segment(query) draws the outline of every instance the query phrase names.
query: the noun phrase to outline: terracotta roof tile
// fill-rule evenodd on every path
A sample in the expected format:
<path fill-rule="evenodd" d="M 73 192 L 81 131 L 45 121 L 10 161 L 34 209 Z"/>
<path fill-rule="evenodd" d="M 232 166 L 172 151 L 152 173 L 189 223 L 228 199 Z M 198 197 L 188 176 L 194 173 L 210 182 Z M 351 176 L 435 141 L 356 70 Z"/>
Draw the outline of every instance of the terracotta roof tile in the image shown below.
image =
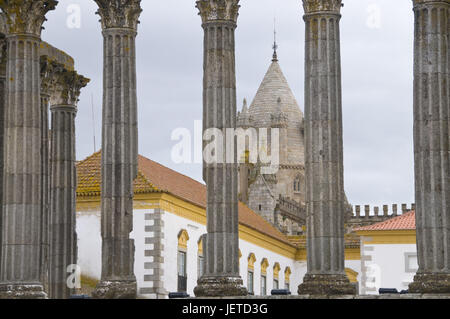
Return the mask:
<path fill-rule="evenodd" d="M 359 236 L 352 232 L 353 233 L 347 234 L 344 236 L 345 240 L 345 248 L 359 248 L 360 246 L 360 236 Z M 288 236 L 290 242 L 295 245 L 299 248 L 302 249 L 306 249 L 307 245 L 307 240 L 306 235 L 301 235 L 297 236 Z"/>
<path fill-rule="evenodd" d="M 93 154 L 84 160 L 77 163 L 77 196 L 96 196 L 100 195 L 101 173 L 101 153 L 100 151 Z M 136 194 L 141 193 L 146 193 L 158 191 L 146 178 L 143 173 L 139 169 L 138 176 L 134 182 L 134 191 Z"/>
<path fill-rule="evenodd" d="M 355 227 L 354 231 L 366 231 L 389 230 L 416 230 L 415 221 L 415 211 L 410 211 L 400 216 L 394 217 L 385 221 L 374 224 L 373 225 L 356 228 Z"/>
<path fill-rule="evenodd" d="M 166 167 L 143 156 L 139 156 L 138 163 L 138 177 L 134 183 L 134 189 L 135 193 L 166 192 L 198 206 L 206 209 L 206 186 L 203 184 L 191 178 Z M 100 195 L 100 191 L 101 171 L 100 167 L 101 159 L 101 152 L 97 152 L 77 164 L 78 181 L 77 196 L 96 196 Z M 293 245 L 284 234 L 279 231 L 262 217 L 242 203 L 239 203 L 239 223 L 292 246 Z"/>

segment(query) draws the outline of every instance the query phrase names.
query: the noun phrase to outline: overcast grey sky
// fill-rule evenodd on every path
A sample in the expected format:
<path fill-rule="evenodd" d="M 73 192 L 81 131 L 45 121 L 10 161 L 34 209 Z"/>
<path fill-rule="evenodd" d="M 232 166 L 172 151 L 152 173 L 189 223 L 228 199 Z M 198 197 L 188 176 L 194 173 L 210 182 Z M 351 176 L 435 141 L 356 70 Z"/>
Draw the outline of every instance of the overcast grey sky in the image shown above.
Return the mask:
<path fill-rule="evenodd" d="M 411 0 L 346 0 L 342 13 L 341 31 L 343 86 L 345 185 L 349 201 L 354 204 L 368 204 L 377 205 L 397 203 L 410 203 L 414 202 L 412 125 L 413 43 L 413 14 Z M 137 41 L 137 51 L 140 154 L 201 181 L 201 167 L 197 164 L 174 164 L 171 159 L 171 148 L 177 142 L 171 141 L 171 132 L 178 127 L 193 129 L 194 120 L 201 120 L 202 108 L 202 52 L 203 33 L 194 0 L 142 0 L 143 11 Z M 251 102 L 271 61 L 273 36 L 273 20 L 276 15 L 280 64 L 302 110 L 304 110 L 304 26 L 301 0 L 242 0 L 236 35 L 236 57 L 238 102 L 245 97 Z M 82 91 L 77 119 L 77 160 L 83 159 L 93 152 L 93 127 L 91 105 L 91 95 L 94 99 L 95 125 L 98 150 L 101 142 L 102 55 L 102 38 L 99 17 L 95 15 L 96 5 L 93 0 L 60 0 L 56 10 L 47 15 L 42 38 L 74 57 L 77 71 L 93 81 Z M 68 7 L 75 4 L 81 6 L 81 28 L 67 28 Z"/>

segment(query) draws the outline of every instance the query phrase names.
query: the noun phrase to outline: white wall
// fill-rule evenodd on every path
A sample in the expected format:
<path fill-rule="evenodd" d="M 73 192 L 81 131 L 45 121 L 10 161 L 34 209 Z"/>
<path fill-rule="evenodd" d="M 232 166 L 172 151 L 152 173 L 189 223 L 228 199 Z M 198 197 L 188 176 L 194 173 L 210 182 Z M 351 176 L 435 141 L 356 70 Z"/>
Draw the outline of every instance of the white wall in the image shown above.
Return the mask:
<path fill-rule="evenodd" d="M 193 297 L 193 290 L 197 284 L 197 274 L 198 240 L 206 231 L 206 226 L 165 211 L 162 216 L 164 223 L 162 240 L 164 247 L 163 252 L 164 262 L 162 279 L 164 283 L 164 287 L 167 292 L 177 292 L 177 267 L 178 235 L 182 229 L 188 231 L 189 238 L 187 252 L 187 270 L 188 274 L 187 291 Z M 251 252 L 256 258 L 254 269 L 254 287 L 255 295 L 260 295 L 261 265 L 263 258 L 267 258 L 269 265 L 267 269 L 267 295 L 273 288 L 273 265 L 278 262 L 281 268 L 279 275 L 279 287 L 283 290 L 285 283 L 285 267 L 291 267 L 290 288 L 292 294 L 297 294 L 297 289 L 307 271 L 306 261 L 296 261 L 241 239 L 239 243 L 242 255 L 240 262 L 240 272 L 245 286 L 247 285 L 248 259 Z M 77 217 L 78 249 L 78 262 L 82 269 L 82 274 L 99 280 L 101 276 L 101 246 L 100 223 L 100 212 L 78 212 Z M 134 209 L 133 231 L 129 236 L 135 239 L 135 271 L 139 293 L 140 288 L 151 288 L 152 284 L 143 280 L 145 275 L 152 275 L 152 271 L 144 269 L 144 262 L 153 262 L 153 257 L 144 256 L 145 249 L 152 249 L 152 244 L 145 244 L 145 238 L 153 235 L 145 231 L 145 226 L 152 226 L 152 221 L 145 220 L 145 214 L 154 212 L 150 209 L 144 210 Z M 360 274 L 361 270 L 360 261 L 346 261 L 346 266 L 356 271 Z"/>
<path fill-rule="evenodd" d="M 102 243 L 101 241 L 100 218 L 100 212 L 94 212 L 77 212 L 76 225 L 76 229 L 78 240 L 78 264 L 81 268 L 82 275 L 99 280 L 101 276 L 101 247 Z"/>
<path fill-rule="evenodd" d="M 198 241 L 203 234 L 206 233 L 206 226 L 176 215 L 171 213 L 166 212 L 163 216 L 164 224 L 164 254 L 165 260 L 163 280 L 167 291 L 172 292 L 177 291 L 177 267 L 178 235 L 180 231 L 184 229 L 188 232 L 189 237 L 187 253 L 187 270 L 188 274 L 187 291 L 193 297 L 193 290 L 197 284 L 197 271 Z M 291 267 L 290 287 L 293 294 L 296 294 L 297 287 L 301 282 L 306 271 L 306 262 L 298 262 L 243 240 L 240 240 L 239 244 L 242 255 L 240 262 L 240 271 L 245 287 L 247 284 L 247 277 L 248 263 L 247 259 L 250 253 L 255 253 L 256 259 L 254 273 L 254 288 L 256 296 L 260 294 L 261 264 L 263 258 L 267 258 L 269 263 L 267 271 L 267 293 L 269 294 L 273 287 L 273 267 L 276 261 L 280 264 L 281 268 L 279 276 L 279 287 L 284 288 L 285 281 L 284 272 L 287 266 Z"/>
<path fill-rule="evenodd" d="M 409 272 L 406 271 L 405 255 L 411 253 L 416 255 L 416 245 L 412 244 L 365 244 L 364 245 L 364 254 L 369 257 L 370 261 L 366 261 L 366 267 L 368 267 L 367 277 L 370 277 L 366 283 L 367 286 L 375 288 L 375 291 L 366 291 L 367 294 L 378 294 L 378 288 L 395 288 L 399 291 L 408 289 L 408 284 L 412 282 L 416 271 L 418 267 L 417 262 L 417 258 L 413 258 L 409 268 L 411 268 Z"/>

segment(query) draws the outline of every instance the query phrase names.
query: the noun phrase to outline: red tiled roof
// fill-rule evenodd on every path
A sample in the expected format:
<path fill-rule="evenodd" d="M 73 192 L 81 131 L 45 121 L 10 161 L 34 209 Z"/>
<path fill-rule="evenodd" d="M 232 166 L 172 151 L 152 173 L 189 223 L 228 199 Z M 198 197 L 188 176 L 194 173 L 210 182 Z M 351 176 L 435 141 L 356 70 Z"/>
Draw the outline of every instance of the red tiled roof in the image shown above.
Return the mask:
<path fill-rule="evenodd" d="M 354 231 L 366 231 L 389 230 L 416 230 L 415 221 L 415 211 L 410 211 L 400 216 L 394 217 L 388 220 L 381 222 L 368 226 L 356 228 L 355 227 Z"/>
<path fill-rule="evenodd" d="M 134 193 L 141 193 L 166 192 L 198 206 L 206 209 L 206 186 L 203 184 L 191 178 L 166 167 L 143 156 L 139 156 L 138 161 L 138 176 L 134 182 Z M 101 168 L 101 152 L 97 152 L 86 159 L 77 163 L 77 171 L 78 179 L 77 196 L 100 196 Z M 253 211 L 244 204 L 239 201 L 239 223 L 292 246 L 292 244 L 287 237 L 268 222 L 264 218 Z"/>

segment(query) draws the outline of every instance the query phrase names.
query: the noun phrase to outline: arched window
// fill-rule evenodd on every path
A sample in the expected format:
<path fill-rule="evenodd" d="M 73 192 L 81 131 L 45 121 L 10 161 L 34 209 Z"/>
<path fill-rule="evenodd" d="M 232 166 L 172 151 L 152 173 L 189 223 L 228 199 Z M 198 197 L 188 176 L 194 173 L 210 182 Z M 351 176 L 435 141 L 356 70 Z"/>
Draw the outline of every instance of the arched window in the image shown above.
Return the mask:
<path fill-rule="evenodd" d="M 276 262 L 273 268 L 273 289 L 279 289 L 279 273 L 281 268 L 279 263 L 277 262 Z"/>
<path fill-rule="evenodd" d="M 301 177 L 302 176 L 298 175 L 297 176 L 295 179 L 293 183 L 294 185 L 294 193 L 298 193 L 302 191 L 301 182 Z"/>
<path fill-rule="evenodd" d="M 187 292 L 187 245 L 189 238 L 189 236 L 186 230 L 181 230 L 178 235 L 178 272 L 178 292 Z"/>
<path fill-rule="evenodd" d="M 252 253 L 250 253 L 248 259 L 248 264 L 247 283 L 247 287 L 249 294 L 254 294 L 254 265 L 256 261 L 256 258 L 254 254 Z"/>
<path fill-rule="evenodd" d="M 289 292 L 290 290 L 290 281 L 291 271 L 290 267 L 286 267 L 284 274 L 285 274 L 285 284 L 284 289 L 288 290 Z"/>
<path fill-rule="evenodd" d="M 346 274 L 349 279 L 351 283 L 357 283 L 358 272 L 357 272 L 350 268 L 345 268 L 345 270 Z"/>
<path fill-rule="evenodd" d="M 198 266 L 198 278 L 200 278 L 204 273 L 204 264 L 203 245 L 203 235 L 198 241 L 198 258 L 197 262 Z"/>
<path fill-rule="evenodd" d="M 239 269 L 239 274 L 240 272 L 240 262 L 242 255 L 240 248 L 238 252 L 239 252 L 239 263 L 238 261 Z"/>
<path fill-rule="evenodd" d="M 261 263 L 261 296 L 263 296 L 267 295 L 267 269 L 269 265 L 268 259 L 264 258 Z"/>

